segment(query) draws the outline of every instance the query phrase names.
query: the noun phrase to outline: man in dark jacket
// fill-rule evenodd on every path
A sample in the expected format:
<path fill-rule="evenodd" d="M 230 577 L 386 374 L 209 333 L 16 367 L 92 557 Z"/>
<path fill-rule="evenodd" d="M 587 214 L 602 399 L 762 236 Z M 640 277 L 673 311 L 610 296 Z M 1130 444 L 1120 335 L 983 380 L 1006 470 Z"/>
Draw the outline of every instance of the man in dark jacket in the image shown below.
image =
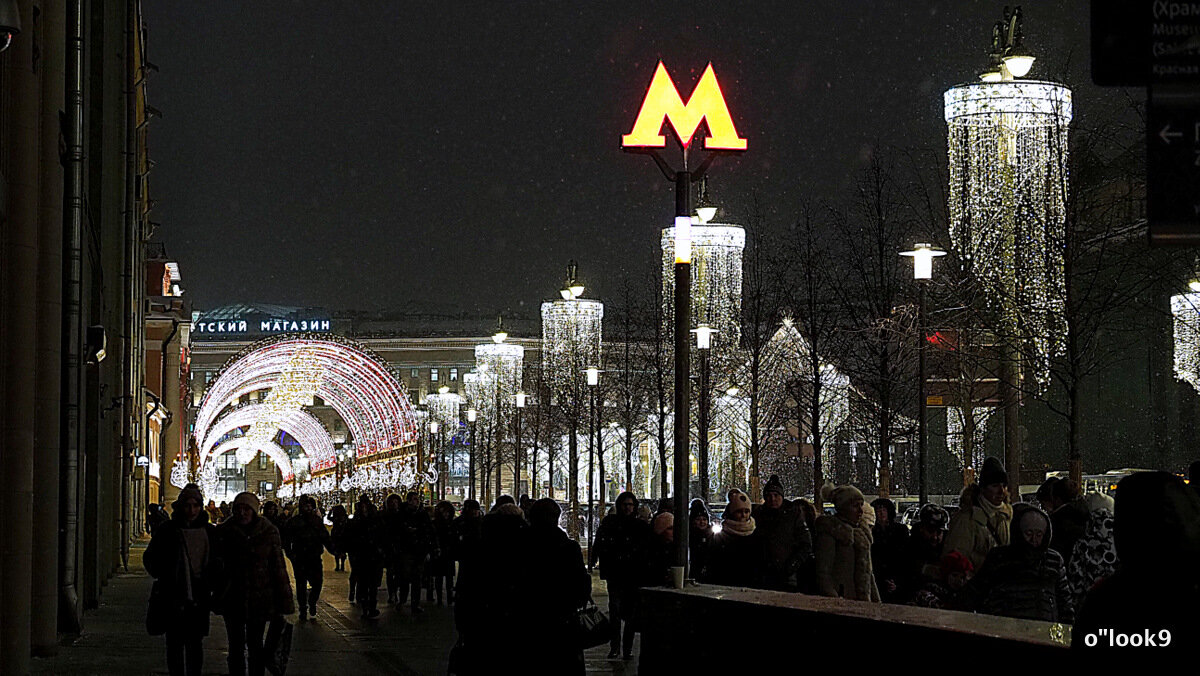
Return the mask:
<path fill-rule="evenodd" d="M 895 504 L 888 498 L 878 498 L 870 503 L 875 512 L 875 523 L 872 529 L 873 542 L 871 547 L 873 569 L 882 600 L 889 603 L 897 603 L 901 601 L 900 579 L 902 575 L 902 561 L 909 538 L 909 529 L 897 522 Z"/>
<path fill-rule="evenodd" d="M 754 508 L 752 515 L 757 525 L 757 535 L 762 541 L 765 559 L 762 574 L 764 587 L 772 590 L 793 592 L 812 586 L 805 584 L 812 575 L 813 552 L 811 535 L 800 510 L 795 508 L 784 499 L 782 485 L 777 475 L 772 475 L 763 487 L 763 503 Z"/>
<path fill-rule="evenodd" d="M 454 544 L 453 557 L 460 563 L 466 559 L 469 553 L 478 547 L 482 534 L 483 517 L 479 503 L 473 499 L 468 499 L 464 501 L 462 510 L 459 516 L 454 519 L 452 527 L 454 538 Z"/>
<path fill-rule="evenodd" d="M 609 660 L 621 656 L 631 658 L 635 631 L 631 623 L 634 613 L 638 587 L 645 583 L 648 575 L 648 557 L 651 538 L 651 526 L 637 516 L 638 502 L 635 494 L 627 491 L 618 496 L 615 513 L 604 518 L 597 533 L 590 557 L 600 563 L 600 577 L 606 581 L 610 605 L 610 619 L 613 631 L 610 643 Z"/>
<path fill-rule="evenodd" d="M 300 621 L 305 621 L 308 615 L 315 616 L 323 579 L 323 554 L 326 549 L 333 551 L 333 546 L 327 529 L 318 513 L 315 499 L 308 494 L 299 499 L 299 513 L 286 522 L 283 535 L 286 553 L 291 560 L 296 584 L 296 593 L 299 606 Z"/>
<path fill-rule="evenodd" d="M 203 638 L 208 635 L 210 625 L 211 593 L 221 568 L 216 550 L 217 538 L 215 527 L 208 522 L 199 486 L 188 483 L 172 506 L 173 511 L 169 520 L 157 526 L 143 556 L 143 565 L 155 580 L 148 612 L 148 628 L 154 633 L 163 632 L 166 636 L 168 671 L 173 676 L 200 676 L 203 664 Z"/>
<path fill-rule="evenodd" d="M 348 554 L 351 567 L 351 591 L 354 596 L 353 600 L 361 606 L 363 619 L 373 619 L 379 616 L 377 605 L 377 594 L 381 581 L 384 563 L 385 531 L 375 506 L 367 496 L 361 496 L 355 507 L 355 512 L 347 527 Z"/>
<path fill-rule="evenodd" d="M 271 522 L 258 514 L 259 500 L 253 493 L 243 492 L 234 497 L 231 517 L 217 528 L 221 551 L 226 567 L 228 585 L 223 594 L 219 606 L 225 620 L 229 649 L 228 660 L 229 674 L 246 674 L 248 652 L 249 676 L 264 675 L 267 658 L 273 650 L 283 626 L 283 616 L 292 613 L 294 609 L 290 580 L 288 576 L 279 531 Z M 272 626 L 265 643 L 263 637 L 268 621 Z"/>
<path fill-rule="evenodd" d="M 984 613 L 1024 619 L 1071 623 L 1075 615 L 1061 555 L 1048 547 L 1053 534 L 1050 519 L 1041 509 L 1028 505 L 1017 505 L 1014 509 L 1010 544 L 993 548 L 987 555 L 981 568 L 962 591 L 965 605 Z"/>
<path fill-rule="evenodd" d="M 1068 566 L 1076 542 L 1082 537 L 1090 519 L 1090 509 L 1071 481 L 1053 477 L 1045 481 L 1037 492 L 1036 496 L 1042 507 L 1049 515 L 1053 529 L 1053 537 L 1048 546 L 1060 554 Z"/>
<path fill-rule="evenodd" d="M 424 612 L 420 606 L 420 594 L 425 565 L 434 547 L 434 528 L 428 512 L 421 504 L 421 497 L 416 491 L 409 491 L 399 511 L 396 523 L 390 530 L 393 537 L 399 537 L 395 545 L 398 552 L 400 567 L 399 583 L 400 591 L 396 601 L 397 605 L 402 605 L 411 592 L 411 609 L 414 614 Z"/>
<path fill-rule="evenodd" d="M 714 535 L 709 512 L 702 498 L 694 498 L 691 502 L 689 508 L 689 551 L 691 576 L 697 580 L 705 580 L 709 553 Z"/>

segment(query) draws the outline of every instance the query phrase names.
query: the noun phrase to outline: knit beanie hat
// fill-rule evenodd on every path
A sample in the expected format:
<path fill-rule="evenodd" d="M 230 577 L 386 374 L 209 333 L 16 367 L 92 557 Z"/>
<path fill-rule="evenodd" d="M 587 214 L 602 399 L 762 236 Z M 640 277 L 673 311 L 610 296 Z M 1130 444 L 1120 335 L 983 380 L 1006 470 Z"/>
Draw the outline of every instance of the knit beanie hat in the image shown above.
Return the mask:
<path fill-rule="evenodd" d="M 255 494 L 248 492 L 242 492 L 236 496 L 232 504 L 235 506 L 240 504 L 245 505 L 251 508 L 253 512 L 257 515 L 260 509 L 260 502 L 258 498 Z"/>
<path fill-rule="evenodd" d="M 782 497 L 784 494 L 782 485 L 778 475 L 771 475 L 766 483 L 762 488 L 762 492 L 765 498 L 767 493 L 775 492 Z"/>
<path fill-rule="evenodd" d="M 670 512 L 663 512 L 656 516 L 653 521 L 652 526 L 653 531 L 656 536 L 660 536 L 668 530 L 673 528 L 674 524 L 674 515 Z"/>
<path fill-rule="evenodd" d="M 689 509 L 689 521 L 695 519 L 699 516 L 702 516 L 706 519 L 711 520 L 711 516 L 704 502 L 701 498 L 695 498 L 690 502 Z"/>
<path fill-rule="evenodd" d="M 752 510 L 752 506 L 749 498 L 745 492 L 735 488 L 729 491 L 727 495 L 728 504 L 724 513 L 727 515 L 737 509 L 743 508 L 747 510 Z"/>
<path fill-rule="evenodd" d="M 979 477 L 978 483 L 981 487 L 994 484 L 1008 484 L 1008 475 L 999 460 L 990 456 L 985 459 Z"/>
<path fill-rule="evenodd" d="M 195 500 L 202 506 L 204 505 L 203 496 L 201 491 L 198 485 L 194 483 L 188 483 L 181 491 L 172 506 L 176 510 L 189 500 Z"/>
<path fill-rule="evenodd" d="M 941 562 L 941 568 L 946 575 L 956 572 L 963 573 L 973 572 L 974 568 L 972 563 L 962 552 L 956 551 L 951 551 L 943 556 Z"/>

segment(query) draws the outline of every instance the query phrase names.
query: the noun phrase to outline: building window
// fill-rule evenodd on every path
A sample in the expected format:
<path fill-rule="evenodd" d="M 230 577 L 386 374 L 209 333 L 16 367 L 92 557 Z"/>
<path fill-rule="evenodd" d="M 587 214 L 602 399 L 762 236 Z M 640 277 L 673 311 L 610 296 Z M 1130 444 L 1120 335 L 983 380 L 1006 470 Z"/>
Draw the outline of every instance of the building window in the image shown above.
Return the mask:
<path fill-rule="evenodd" d="M 449 381 L 454 382 L 458 380 L 458 368 L 449 368 Z"/>
<path fill-rule="evenodd" d="M 414 378 L 419 378 L 419 369 L 417 368 L 411 368 L 410 371 L 410 377 L 416 379 Z"/>
<path fill-rule="evenodd" d="M 272 482 L 267 481 L 263 480 L 264 481 L 259 481 L 259 489 L 258 493 L 261 495 L 264 495 L 272 491 L 274 487 Z"/>
<path fill-rule="evenodd" d="M 263 470 L 268 469 L 268 456 L 264 453 L 260 452 L 257 457 L 258 469 Z"/>
<path fill-rule="evenodd" d="M 414 403 L 419 402 L 419 390 L 415 389 L 409 389 L 409 397 L 410 403 Z"/>
<path fill-rule="evenodd" d="M 438 382 L 439 378 L 438 368 L 432 368 L 430 371 L 430 382 Z"/>

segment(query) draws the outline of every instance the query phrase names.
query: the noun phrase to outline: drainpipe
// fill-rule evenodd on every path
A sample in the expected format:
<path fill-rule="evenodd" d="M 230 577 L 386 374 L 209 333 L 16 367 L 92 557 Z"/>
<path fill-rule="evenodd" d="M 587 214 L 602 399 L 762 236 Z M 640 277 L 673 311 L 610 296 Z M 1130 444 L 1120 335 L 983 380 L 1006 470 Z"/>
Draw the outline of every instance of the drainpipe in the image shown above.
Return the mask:
<path fill-rule="evenodd" d="M 68 50 L 66 68 L 68 86 L 67 125 L 68 169 L 66 173 L 67 217 L 64 221 L 64 292 L 63 315 L 62 423 L 63 434 L 60 497 L 61 524 L 59 565 L 60 593 L 59 627 L 64 633 L 79 634 L 82 624 L 76 583 L 77 567 L 80 402 L 82 370 L 81 361 L 82 232 L 83 210 L 83 142 L 84 134 L 83 95 L 84 79 L 83 0 L 70 0 L 68 11 Z"/>

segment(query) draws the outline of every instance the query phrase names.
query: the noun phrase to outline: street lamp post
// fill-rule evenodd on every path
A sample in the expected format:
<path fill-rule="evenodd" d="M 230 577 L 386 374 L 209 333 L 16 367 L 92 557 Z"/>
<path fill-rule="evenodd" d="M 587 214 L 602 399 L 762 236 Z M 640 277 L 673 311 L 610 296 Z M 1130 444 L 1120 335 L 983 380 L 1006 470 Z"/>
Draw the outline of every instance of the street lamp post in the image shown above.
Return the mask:
<path fill-rule="evenodd" d="M 927 468 L 927 406 L 926 387 L 927 375 L 926 352 L 927 347 L 926 322 L 926 305 L 927 285 L 932 276 L 932 263 L 934 258 L 946 254 L 927 243 L 918 243 L 912 251 L 901 252 L 902 256 L 912 257 L 914 266 L 914 275 L 918 288 L 918 317 L 917 321 L 918 343 L 918 395 L 919 405 L 918 428 L 919 501 L 925 505 L 928 501 Z"/>
<path fill-rule="evenodd" d="M 472 499 L 476 499 L 475 484 L 476 476 L 475 472 L 476 462 L 476 431 L 477 411 L 473 407 L 467 410 L 467 419 L 470 426 L 469 470 L 468 497 Z"/>
<path fill-rule="evenodd" d="M 589 557 L 589 571 L 592 565 L 593 558 L 591 554 L 593 544 L 595 515 L 593 511 L 594 473 L 596 422 L 596 393 L 598 389 L 599 377 L 599 369 L 590 366 L 586 371 L 587 383 L 590 394 L 589 437 L 588 481 L 587 500 L 587 520 Z"/>
<path fill-rule="evenodd" d="M 698 348 L 701 356 L 700 389 L 698 407 L 698 455 L 700 494 L 702 499 L 707 503 L 709 499 L 709 419 L 710 412 L 709 395 L 709 361 L 711 342 L 711 336 L 719 331 L 705 324 L 691 331 L 696 334 Z"/>
<path fill-rule="evenodd" d="M 516 404 L 515 424 L 516 424 L 515 436 L 514 459 L 514 488 L 513 493 L 514 497 L 521 495 L 520 482 L 521 484 L 521 467 L 524 454 L 522 444 L 521 416 L 526 403 L 527 394 L 519 390 L 515 396 Z"/>

